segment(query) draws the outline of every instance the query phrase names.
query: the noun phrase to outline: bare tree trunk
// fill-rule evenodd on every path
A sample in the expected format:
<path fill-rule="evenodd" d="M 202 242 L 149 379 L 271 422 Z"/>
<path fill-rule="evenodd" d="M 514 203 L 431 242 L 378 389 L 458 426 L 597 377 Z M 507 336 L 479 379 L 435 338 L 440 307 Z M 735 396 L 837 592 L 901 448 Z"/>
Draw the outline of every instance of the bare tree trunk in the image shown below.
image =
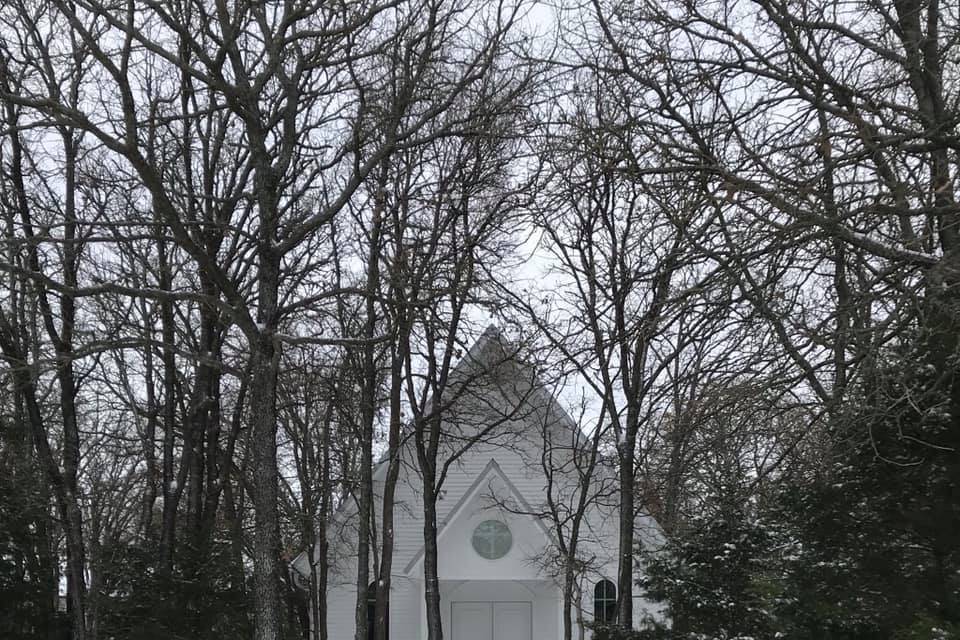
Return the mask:
<path fill-rule="evenodd" d="M 67 549 L 66 567 L 68 606 L 74 640 L 87 639 L 85 559 L 82 513 L 80 507 L 78 476 L 80 460 L 80 434 L 77 420 L 75 376 L 73 366 L 73 336 L 75 317 L 74 291 L 77 284 L 79 248 L 75 241 L 77 225 L 75 196 L 77 143 L 72 128 L 62 127 L 57 130 L 62 139 L 65 158 L 64 171 L 64 242 L 60 264 L 65 290 L 59 297 L 58 313 L 54 312 L 46 285 L 36 284 L 36 295 L 44 329 L 56 355 L 56 378 L 59 389 L 59 405 L 63 431 L 62 466 L 56 461 L 48 439 L 48 430 L 38 399 L 35 377 L 38 368 L 27 360 L 28 345 L 20 343 L 27 334 L 26 329 L 0 311 L 0 349 L 13 370 L 13 378 L 24 401 L 36 451 L 52 487 L 63 526 Z M 12 104 L 7 103 L 4 115 L 8 126 L 11 155 L 10 165 L 15 199 L 14 205 L 25 237 L 31 240 L 35 238 L 31 208 L 24 180 L 24 150 L 19 136 L 18 117 Z M 27 261 L 31 270 L 38 274 L 44 273 L 35 242 L 27 250 Z"/>
<path fill-rule="evenodd" d="M 576 576 L 573 566 L 568 564 L 564 571 L 564 578 L 562 594 L 563 601 L 562 606 L 562 626 L 563 640 L 572 640 L 573 622 L 573 605 L 572 601 Z"/>
<path fill-rule="evenodd" d="M 443 636 L 441 613 L 441 600 L 438 575 L 437 519 L 436 510 L 436 493 L 434 489 L 435 475 L 431 472 L 421 470 L 423 477 L 424 505 L 423 509 L 424 569 L 426 617 L 428 640 L 442 640 Z"/>
<path fill-rule="evenodd" d="M 259 291 L 258 322 L 261 328 L 260 334 L 251 345 L 250 421 L 251 435 L 248 442 L 250 459 L 251 492 L 255 513 L 255 528 L 253 538 L 253 574 L 252 583 L 256 640 L 278 640 L 281 636 L 281 618 L 283 610 L 280 597 L 280 539 L 278 501 L 277 420 L 276 403 L 279 349 L 274 340 L 279 279 L 279 260 L 270 246 L 273 240 L 271 225 L 261 222 L 262 232 L 266 237 L 261 241 L 258 279 Z"/>
<path fill-rule="evenodd" d="M 49 336 L 55 347 L 58 358 L 57 377 L 60 390 L 60 408 L 63 425 L 63 472 L 67 498 L 66 503 L 68 536 L 74 540 L 76 562 L 71 563 L 71 572 L 80 572 L 80 576 L 74 576 L 70 584 L 79 593 L 72 599 L 77 603 L 81 603 L 85 596 L 83 528 L 83 518 L 79 503 L 78 473 L 80 461 L 80 437 L 77 419 L 75 378 L 73 366 L 73 337 L 75 317 L 75 305 L 72 294 L 60 294 L 60 330 L 56 331 L 49 307 L 44 310 L 45 322 Z M 76 242 L 76 143 L 73 130 L 64 127 L 61 132 L 65 154 L 65 213 L 63 257 L 62 265 L 64 284 L 72 291 L 77 287 L 78 249 Z M 86 627 L 85 607 L 81 606 L 77 622 Z"/>
<path fill-rule="evenodd" d="M 402 360 L 395 347 L 391 357 L 390 392 L 390 417 L 388 441 L 388 466 L 382 493 L 381 539 L 380 566 L 375 617 L 375 633 L 374 640 L 388 640 L 390 594 L 394 543 L 394 509 L 395 493 L 400 467 L 400 435 L 401 419 Z M 405 323 L 400 322 L 399 332 L 405 331 Z"/>
<path fill-rule="evenodd" d="M 5 316 L 0 313 L 0 345 L 8 362 L 15 363 L 14 379 L 18 393 L 22 396 L 27 413 L 35 448 L 48 480 L 53 490 L 59 516 L 63 525 L 67 549 L 65 573 L 67 579 L 68 613 L 71 619 L 71 640 L 86 640 L 86 607 L 85 550 L 83 540 L 82 515 L 77 502 L 76 483 L 71 484 L 61 472 L 48 442 L 45 423 L 37 398 L 37 390 L 27 370 L 29 366 L 10 339 L 10 326 Z"/>
<path fill-rule="evenodd" d="M 146 478 L 140 527 L 143 538 L 149 539 L 153 534 L 154 511 L 158 488 L 157 483 L 160 477 L 156 459 L 155 442 L 159 412 L 156 396 L 153 349 L 154 331 L 146 300 L 140 300 L 139 305 L 142 325 L 141 330 L 144 342 L 147 346 L 144 351 L 144 387 L 147 399 L 146 404 L 146 422 L 142 444 L 144 459 L 146 466 Z"/>
<path fill-rule="evenodd" d="M 377 392 L 379 378 L 376 364 L 373 340 L 377 325 L 377 313 L 376 294 L 379 287 L 380 271 L 379 267 L 381 236 L 383 224 L 383 198 L 381 190 L 375 197 L 367 260 L 367 271 L 365 313 L 363 336 L 366 342 L 361 353 L 361 419 L 359 439 L 361 445 L 358 523 L 358 543 L 356 587 L 357 593 L 355 608 L 356 640 L 365 640 L 368 636 L 368 617 L 367 612 L 369 592 L 371 548 L 374 539 L 371 533 L 371 519 L 374 513 L 373 497 L 373 429 L 376 416 Z"/>
<path fill-rule="evenodd" d="M 317 550 L 319 557 L 314 562 L 312 550 L 310 555 L 311 559 L 311 582 L 315 585 L 316 593 L 313 600 L 314 612 L 314 640 L 328 640 L 327 619 L 327 593 L 329 566 L 328 521 L 331 507 L 330 496 L 332 490 L 330 470 L 331 459 L 330 452 L 332 420 L 328 419 L 324 426 L 324 432 L 322 438 L 322 458 L 320 514 L 317 535 Z"/>
<path fill-rule="evenodd" d="M 161 359 L 163 374 L 163 419 L 162 480 L 161 490 L 163 501 L 158 559 L 158 569 L 160 574 L 169 578 L 173 570 L 173 560 L 176 532 L 177 511 L 182 488 L 178 486 L 174 463 L 174 456 L 176 424 L 176 379 L 174 314 L 172 301 L 168 298 L 160 301 L 161 335 Z M 161 240 L 158 244 L 159 276 L 159 287 L 161 291 L 168 291 L 172 288 L 171 280 L 169 258 L 165 241 Z"/>
<path fill-rule="evenodd" d="M 370 523 L 373 499 L 372 484 L 372 433 L 373 409 L 369 406 L 373 401 L 364 389 L 362 425 L 360 439 L 361 452 L 360 459 L 360 480 L 358 488 L 357 572 L 356 579 L 355 624 L 355 640 L 366 640 L 368 631 L 367 602 L 369 591 L 370 564 L 372 539 Z"/>

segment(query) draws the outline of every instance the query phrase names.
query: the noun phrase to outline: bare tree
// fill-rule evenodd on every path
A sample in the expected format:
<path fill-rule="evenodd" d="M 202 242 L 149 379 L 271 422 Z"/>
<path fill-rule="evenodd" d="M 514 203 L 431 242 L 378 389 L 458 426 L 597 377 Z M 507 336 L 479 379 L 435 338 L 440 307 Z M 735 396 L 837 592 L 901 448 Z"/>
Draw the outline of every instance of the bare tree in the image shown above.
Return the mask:
<path fill-rule="evenodd" d="M 25 408 L 35 448 L 53 492 L 66 541 L 66 577 L 74 638 L 86 638 L 86 557 L 79 477 L 81 438 L 77 410 L 79 372 L 75 364 L 77 350 L 87 347 L 76 342 L 77 302 L 76 295 L 85 246 L 84 229 L 79 225 L 85 213 L 79 195 L 79 161 L 82 133 L 65 122 L 52 128 L 60 150 L 52 158 L 42 157 L 37 148 L 26 145 L 23 135 L 30 122 L 22 107 L 3 98 L 3 142 L 2 201 L 5 226 L 5 307 L 0 312 L 0 347 L 17 392 Z M 67 105 L 76 106 L 83 77 L 79 75 L 62 81 L 49 68 L 36 70 L 11 61 L 5 56 L 0 59 L 0 91 L 7 95 L 23 92 L 26 84 L 37 82 L 63 95 Z M 67 54 L 82 64 L 87 55 L 74 40 Z M 44 408 L 44 397 L 53 391 L 59 397 L 55 414 Z M 48 176 L 49 162 L 59 166 Z"/>
<path fill-rule="evenodd" d="M 643 173 L 684 176 L 713 223 L 697 245 L 736 285 L 736 297 L 748 304 L 761 333 L 775 340 L 743 345 L 772 366 L 777 384 L 792 383 L 795 406 L 810 405 L 810 438 L 834 431 L 829 450 L 847 446 L 838 433 L 858 411 L 861 428 L 891 420 L 890 407 L 909 405 L 930 416 L 957 404 L 955 319 L 956 315 L 956 164 L 949 140 L 956 130 L 956 104 L 947 97 L 958 76 L 953 52 L 959 27 L 956 14 L 938 3 L 812 2 L 639 3 L 628 8 L 596 0 L 583 27 L 579 61 L 595 70 L 607 84 L 636 96 L 630 130 L 655 152 L 655 161 L 614 163 Z M 878 359 L 916 343 L 931 380 L 915 387 L 881 390 Z M 913 465 L 943 455 L 949 468 L 953 438 L 940 430 L 908 454 Z M 858 434 L 871 441 L 880 460 L 885 456 L 870 427 Z M 870 409 L 856 408 L 848 401 L 858 393 Z M 783 452 L 802 446 L 789 434 Z M 951 543 L 940 537 L 932 546 L 941 550 Z"/>
<path fill-rule="evenodd" d="M 250 350 L 248 469 L 256 522 L 252 551 L 254 611 L 258 638 L 276 638 L 280 632 L 276 384 L 282 342 L 299 339 L 281 332 L 285 317 L 344 292 L 320 289 L 304 298 L 295 293 L 309 267 L 291 273 L 287 267 L 307 257 L 310 240 L 341 210 L 369 175 L 394 149 L 441 137 L 465 120 L 454 118 L 434 127 L 459 97 L 487 74 L 503 42 L 504 25 L 498 25 L 474 51 L 443 70 L 436 64 L 450 44 L 464 14 L 435 2 L 400 5 L 367 3 L 318 7 L 304 1 L 275 8 L 255 1 L 225 6 L 199 0 L 166 6 L 124 7 L 94 1 L 70 4 L 22 1 L 4 10 L 7 27 L 32 36 L 8 42 L 3 59 L 33 60 L 39 71 L 97 86 L 97 91 L 68 93 L 40 81 L 3 88 L 3 100 L 35 114 L 34 124 L 50 121 L 85 134 L 132 170 L 176 247 L 190 256 L 202 278 L 198 301 L 224 313 L 243 335 Z M 212 121 L 242 130 L 242 151 L 231 159 L 239 164 L 226 198 L 242 193 L 242 208 L 220 219 L 203 202 L 212 196 L 187 166 L 181 184 L 171 184 L 162 158 L 156 154 L 157 118 L 179 120 L 202 112 L 222 113 Z M 219 425 L 204 399 L 216 386 L 215 370 L 201 367 L 182 468 L 195 479 L 192 485 L 171 480 L 172 397 L 164 398 L 165 544 L 169 550 L 178 494 L 187 485 L 191 527 L 203 521 L 200 505 L 201 443 Z M 395 84 L 395 93 L 372 99 L 370 87 L 382 66 L 372 62 L 382 48 L 405 52 L 412 75 Z M 171 393 L 171 300 L 177 296 L 166 279 L 150 295 L 159 301 L 165 327 L 163 355 L 166 393 Z M 89 63 L 87 75 L 80 74 L 79 59 L 54 56 L 51 34 L 67 33 Z M 239 282 L 219 259 L 222 242 L 243 246 Z M 205 137 L 201 124 L 176 130 L 184 160 Z M 208 314 L 202 325 L 204 347 L 214 346 L 216 330 Z M 156 107 L 180 103 L 180 113 Z M 320 337 L 312 341 L 339 340 L 340 336 Z"/>
<path fill-rule="evenodd" d="M 726 244 L 726 264 L 741 277 L 743 293 L 774 328 L 786 354 L 803 374 L 810 392 L 834 409 L 841 405 L 844 390 L 868 370 L 872 353 L 896 338 L 905 318 L 895 308 L 916 317 L 938 346 L 932 364 L 947 376 L 942 354 L 955 352 L 953 338 L 935 338 L 949 323 L 938 309 L 953 308 L 949 273 L 954 273 L 956 210 L 948 137 L 955 127 L 955 108 L 945 96 L 956 72 L 945 54 L 958 27 L 955 17 L 935 3 L 855 3 L 842 12 L 833 1 L 811 3 L 763 2 L 684 8 L 674 14 L 671 6 L 646 4 L 620 15 L 601 2 L 594 3 L 600 40 L 611 57 L 610 71 L 648 96 L 649 118 L 671 134 L 663 150 L 665 168 L 703 176 L 703 195 L 712 199 Z M 811 286 L 822 287 L 832 295 L 826 307 L 810 293 Z M 755 15 L 756 40 L 746 35 L 741 18 Z M 929 294 L 922 303 L 913 296 L 918 283 Z M 891 303 L 872 310 L 866 300 L 879 298 Z M 734 87 L 750 82 L 753 90 L 741 94 Z M 827 272 L 812 284 L 806 274 Z M 649 26 L 639 31 L 632 29 L 642 21 Z"/>
<path fill-rule="evenodd" d="M 284 484 L 284 498 L 295 521 L 299 535 L 296 542 L 304 549 L 308 565 L 306 597 L 307 617 L 303 625 L 304 631 L 310 625 L 310 639 L 327 640 L 326 590 L 330 563 L 328 522 L 336 502 L 337 489 L 345 484 L 343 459 L 356 457 L 352 423 L 343 420 L 343 416 L 357 413 L 357 400 L 353 397 L 354 378 L 339 349 L 308 346 L 287 352 L 281 382 L 281 418 L 284 432 L 289 439 L 289 453 L 292 457 L 294 478 Z"/>
<path fill-rule="evenodd" d="M 457 137 L 441 140 L 401 159 L 410 186 L 399 194 L 399 206 L 391 208 L 389 251 L 392 261 L 391 286 L 400 303 L 397 342 L 392 383 L 400 385 L 407 410 L 416 458 L 422 481 L 425 591 L 428 638 L 442 639 L 437 558 L 437 500 L 450 467 L 474 444 L 485 439 L 522 411 L 525 392 L 503 401 L 505 407 L 472 430 L 469 412 L 461 409 L 466 397 L 476 401 L 490 385 L 478 382 L 499 363 L 510 361 L 516 350 L 506 345 L 493 365 L 469 361 L 454 374 L 458 356 L 464 356 L 463 335 L 471 324 L 467 315 L 470 305 L 484 302 L 483 293 L 512 244 L 511 232 L 515 229 L 519 187 L 510 183 L 506 174 L 515 156 L 517 128 L 523 124 L 516 115 L 532 76 L 521 66 L 514 74 L 491 73 L 458 114 L 465 130 Z M 493 28 L 505 34 L 515 14 Z M 491 393 L 491 405 L 506 392 Z"/>
<path fill-rule="evenodd" d="M 535 286 L 513 298 L 538 324 L 549 343 L 563 354 L 568 364 L 595 396 L 598 410 L 613 439 L 617 454 L 619 518 L 618 621 L 624 628 L 633 626 L 633 601 L 635 526 L 644 435 L 652 434 L 655 417 L 661 409 L 664 374 L 679 353 L 665 337 L 683 310 L 695 307 L 695 301 L 714 275 L 714 268 L 695 248 L 709 218 L 701 213 L 699 197 L 684 194 L 682 184 L 645 171 L 647 162 L 655 162 L 642 138 L 633 132 L 633 97 L 600 84 L 599 76 L 584 73 L 571 80 L 572 89 L 555 106 L 558 123 L 549 140 L 536 223 L 543 234 L 552 293 Z"/>

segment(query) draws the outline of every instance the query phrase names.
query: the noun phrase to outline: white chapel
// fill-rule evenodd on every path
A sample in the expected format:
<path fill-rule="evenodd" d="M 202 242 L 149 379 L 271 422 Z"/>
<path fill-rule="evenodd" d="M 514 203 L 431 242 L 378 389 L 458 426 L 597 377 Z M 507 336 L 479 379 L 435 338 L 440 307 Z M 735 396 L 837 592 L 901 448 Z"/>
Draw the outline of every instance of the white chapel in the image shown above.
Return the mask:
<path fill-rule="evenodd" d="M 437 507 L 438 561 L 444 638 L 451 640 L 556 640 L 562 637 L 562 565 L 557 543 L 558 519 L 576 505 L 579 487 L 575 455 L 590 437 L 580 431 L 552 395 L 536 380 L 532 369 L 515 359 L 497 330 L 490 328 L 461 359 L 454 372 L 466 387 L 452 406 L 444 432 L 450 442 L 440 457 L 449 462 Z M 618 520 L 613 471 L 601 464 L 591 482 L 590 501 L 582 519 L 577 556 L 577 595 L 573 603 L 574 638 L 590 638 L 589 623 L 612 616 L 616 602 Z M 391 640 L 425 640 L 424 553 L 420 479 L 412 442 L 405 442 L 395 497 L 395 545 L 390 595 L 388 632 Z M 329 524 L 330 572 L 327 592 L 328 638 L 350 640 L 355 636 L 357 508 L 352 498 L 345 498 Z M 637 515 L 636 537 L 644 545 L 659 545 L 663 534 L 652 515 L 642 512 Z M 634 593 L 635 625 L 647 616 L 658 616 L 658 607 Z M 379 497 L 388 465 L 381 461 L 374 473 L 374 494 Z M 293 562 L 294 572 L 309 576 L 308 554 L 302 552 Z M 569 522 L 559 528 L 563 535 L 569 535 Z M 377 503 L 373 509 L 378 518 L 382 509 Z"/>

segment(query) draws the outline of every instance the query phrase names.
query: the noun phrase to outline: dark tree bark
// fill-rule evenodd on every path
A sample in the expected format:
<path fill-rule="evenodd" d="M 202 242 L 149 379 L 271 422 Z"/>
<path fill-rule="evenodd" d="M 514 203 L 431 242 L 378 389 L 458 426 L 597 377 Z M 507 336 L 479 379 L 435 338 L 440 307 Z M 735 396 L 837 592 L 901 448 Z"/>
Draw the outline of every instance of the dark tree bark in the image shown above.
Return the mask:
<path fill-rule="evenodd" d="M 0 344 L 4 358 L 10 366 L 17 390 L 24 402 L 35 449 L 53 491 L 67 546 L 66 568 L 68 607 L 72 623 L 71 632 L 74 639 L 88 638 L 86 610 L 87 588 L 83 516 L 80 506 L 81 489 L 78 480 L 81 440 L 77 412 L 77 385 L 74 367 L 74 324 L 76 320 L 75 292 L 77 285 L 80 256 L 83 244 L 77 232 L 77 158 L 79 139 L 73 128 L 64 125 L 56 129 L 62 143 L 64 192 L 62 230 L 63 245 L 57 267 L 61 274 L 59 295 L 54 296 L 45 282 L 35 282 L 27 274 L 45 275 L 46 267 L 41 261 L 35 229 L 37 223 L 25 182 L 30 161 L 20 136 L 20 116 L 14 104 L 5 100 L 3 106 L 7 140 L 11 151 L 8 178 L 11 182 L 13 198 L 4 212 L 10 230 L 17 226 L 27 243 L 24 259 L 25 267 L 20 286 L 35 297 L 43 332 L 55 358 L 54 375 L 58 392 L 58 405 L 62 439 L 60 461 L 56 459 L 50 443 L 51 421 L 41 408 L 38 381 L 40 365 L 35 358 L 42 345 L 28 342 L 30 335 L 39 340 L 39 333 L 33 328 L 20 325 L 20 309 L 0 311 Z M 0 79 L 2 89 L 7 92 L 13 90 L 4 74 Z"/>

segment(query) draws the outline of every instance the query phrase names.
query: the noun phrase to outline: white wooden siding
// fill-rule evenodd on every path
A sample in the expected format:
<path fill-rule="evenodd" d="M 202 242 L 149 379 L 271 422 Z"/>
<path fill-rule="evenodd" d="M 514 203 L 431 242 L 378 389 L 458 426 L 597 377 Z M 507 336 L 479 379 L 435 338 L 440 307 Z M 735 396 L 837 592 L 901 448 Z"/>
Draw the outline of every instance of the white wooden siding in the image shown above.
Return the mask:
<path fill-rule="evenodd" d="M 554 437 L 570 441 L 572 424 L 545 392 L 539 390 L 525 399 L 534 410 L 519 412 L 518 419 L 503 423 L 487 442 L 477 443 L 450 468 L 437 505 L 438 527 L 442 532 L 452 511 L 493 460 L 526 502 L 536 511 L 544 507 L 547 481 L 541 466 L 543 424 L 548 424 Z M 423 546 L 423 530 L 420 482 L 412 443 L 407 443 L 395 496 L 396 505 L 394 518 L 395 540 L 391 597 L 391 636 L 396 640 L 413 640 L 422 636 L 423 594 L 419 575 L 407 575 L 405 571 L 417 557 Z M 329 637 L 336 640 L 348 640 L 354 637 L 356 554 L 356 506 L 348 503 L 336 515 L 335 522 L 342 534 L 331 541 L 331 557 L 336 560 L 328 595 Z M 582 610 L 587 621 L 593 617 L 593 586 L 598 578 L 607 577 L 616 582 L 618 522 L 615 505 L 591 508 L 581 535 L 581 557 L 598 559 L 582 579 Z M 456 413 L 470 417 L 471 426 L 457 426 L 464 432 L 502 419 L 506 399 L 500 394 L 495 402 L 490 398 L 462 400 Z M 659 539 L 659 528 L 651 518 L 642 515 L 638 519 L 638 534 L 650 543 Z M 375 509 L 378 522 L 385 468 L 381 466 L 374 475 Z M 653 607 L 639 599 L 635 607 L 638 619 Z M 474 357 L 484 359 L 484 349 L 491 349 L 489 342 L 472 350 Z M 572 476 L 567 481 L 571 492 L 577 481 Z M 514 390 L 524 384 L 510 384 Z M 540 525 L 550 529 L 549 521 Z"/>

